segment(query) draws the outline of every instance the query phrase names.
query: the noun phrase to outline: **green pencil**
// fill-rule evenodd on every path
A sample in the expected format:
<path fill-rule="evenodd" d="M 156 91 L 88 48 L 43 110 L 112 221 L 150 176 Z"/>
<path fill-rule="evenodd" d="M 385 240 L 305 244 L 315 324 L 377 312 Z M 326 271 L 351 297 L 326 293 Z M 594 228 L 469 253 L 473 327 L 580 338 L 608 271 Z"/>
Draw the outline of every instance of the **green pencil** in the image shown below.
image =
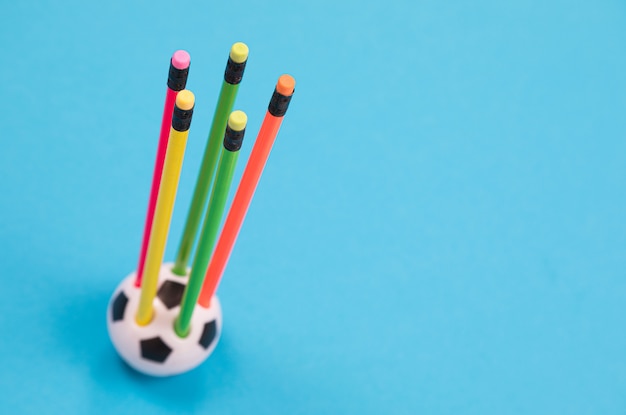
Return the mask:
<path fill-rule="evenodd" d="M 243 140 L 247 118 L 246 114 L 241 111 L 235 111 L 230 114 L 224 136 L 222 151 L 202 230 L 200 236 L 188 283 L 183 294 L 180 313 L 175 322 L 175 331 L 179 337 L 186 337 L 189 333 L 192 315 L 198 299 L 208 265 L 215 243 L 228 196 L 239 152 Z"/>
<path fill-rule="evenodd" d="M 220 143 L 223 137 L 229 114 L 231 113 L 245 68 L 249 51 L 247 45 L 241 42 L 236 42 L 231 48 L 224 76 L 224 80 L 220 92 L 212 124 L 191 203 L 180 243 L 177 252 L 174 266 L 172 272 L 183 277 L 187 272 L 187 267 L 209 192 L 219 154 L 221 153 Z"/>

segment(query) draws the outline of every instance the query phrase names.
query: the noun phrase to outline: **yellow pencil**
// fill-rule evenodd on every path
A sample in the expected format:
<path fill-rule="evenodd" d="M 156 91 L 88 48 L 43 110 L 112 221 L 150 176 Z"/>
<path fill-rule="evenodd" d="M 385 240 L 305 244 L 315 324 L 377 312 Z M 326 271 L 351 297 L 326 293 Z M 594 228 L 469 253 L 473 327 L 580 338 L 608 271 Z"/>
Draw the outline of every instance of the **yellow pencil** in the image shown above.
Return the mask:
<path fill-rule="evenodd" d="M 183 160 L 192 116 L 195 98 L 191 91 L 183 90 L 178 93 L 175 105 L 169 139 L 155 211 L 146 258 L 139 305 L 136 316 L 136 322 L 140 325 L 148 325 L 153 317 L 153 302 L 157 289 L 158 277 L 165 249 Z"/>

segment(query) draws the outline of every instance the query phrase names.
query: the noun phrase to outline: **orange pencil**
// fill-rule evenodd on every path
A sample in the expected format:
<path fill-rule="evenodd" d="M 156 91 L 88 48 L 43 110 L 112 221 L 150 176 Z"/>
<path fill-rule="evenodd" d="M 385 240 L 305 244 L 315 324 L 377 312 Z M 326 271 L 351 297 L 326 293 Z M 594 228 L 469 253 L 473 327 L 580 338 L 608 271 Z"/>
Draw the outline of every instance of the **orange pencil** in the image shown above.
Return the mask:
<path fill-rule="evenodd" d="M 263 170 L 289 104 L 295 88 L 295 79 L 289 75 L 282 75 L 278 80 L 266 114 L 250 156 L 224 225 L 207 270 L 198 302 L 202 307 L 208 308 L 214 295 L 231 253 Z"/>

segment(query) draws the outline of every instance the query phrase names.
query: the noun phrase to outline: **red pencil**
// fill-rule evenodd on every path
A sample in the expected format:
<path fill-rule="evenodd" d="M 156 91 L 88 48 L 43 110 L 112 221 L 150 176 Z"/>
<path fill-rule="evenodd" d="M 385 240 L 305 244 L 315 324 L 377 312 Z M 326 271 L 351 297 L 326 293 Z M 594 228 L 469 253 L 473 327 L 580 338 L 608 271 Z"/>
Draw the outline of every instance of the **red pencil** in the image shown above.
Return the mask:
<path fill-rule="evenodd" d="M 289 75 L 282 75 L 278 81 L 249 159 L 244 171 L 239 187 L 235 195 L 221 234 L 214 251 L 206 273 L 205 278 L 198 302 L 202 306 L 206 308 L 210 307 L 211 300 L 216 290 L 229 258 L 263 170 L 289 104 L 295 87 L 295 79 Z"/>
<path fill-rule="evenodd" d="M 162 121 L 150 195 L 138 265 L 135 286 L 140 288 L 143 275 L 147 250 L 150 238 L 156 203 L 161 181 L 162 172 L 167 148 L 174 106 L 178 92 L 185 89 L 190 62 L 190 56 L 185 50 L 178 50 L 173 55 L 170 62 L 170 66 L 167 84 L 167 89 Z"/>

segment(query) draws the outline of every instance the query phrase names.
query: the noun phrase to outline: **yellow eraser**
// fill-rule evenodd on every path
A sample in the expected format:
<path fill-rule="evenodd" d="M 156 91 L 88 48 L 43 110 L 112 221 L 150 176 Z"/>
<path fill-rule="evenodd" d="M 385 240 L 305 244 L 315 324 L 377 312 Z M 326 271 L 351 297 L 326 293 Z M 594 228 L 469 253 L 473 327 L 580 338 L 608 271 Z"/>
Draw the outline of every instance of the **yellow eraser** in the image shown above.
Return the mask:
<path fill-rule="evenodd" d="M 237 110 L 231 113 L 228 120 L 228 126 L 234 131 L 239 131 L 243 130 L 246 126 L 247 122 L 247 115 L 243 111 Z"/>
<path fill-rule="evenodd" d="M 177 94 L 176 101 L 176 106 L 182 110 L 189 110 L 193 108 L 195 100 L 195 96 L 191 91 L 187 90 L 182 90 Z"/>
<path fill-rule="evenodd" d="M 249 52 L 248 46 L 242 42 L 237 42 L 232 45 L 230 52 L 230 59 L 234 62 L 239 64 L 244 62 L 247 60 Z"/>

